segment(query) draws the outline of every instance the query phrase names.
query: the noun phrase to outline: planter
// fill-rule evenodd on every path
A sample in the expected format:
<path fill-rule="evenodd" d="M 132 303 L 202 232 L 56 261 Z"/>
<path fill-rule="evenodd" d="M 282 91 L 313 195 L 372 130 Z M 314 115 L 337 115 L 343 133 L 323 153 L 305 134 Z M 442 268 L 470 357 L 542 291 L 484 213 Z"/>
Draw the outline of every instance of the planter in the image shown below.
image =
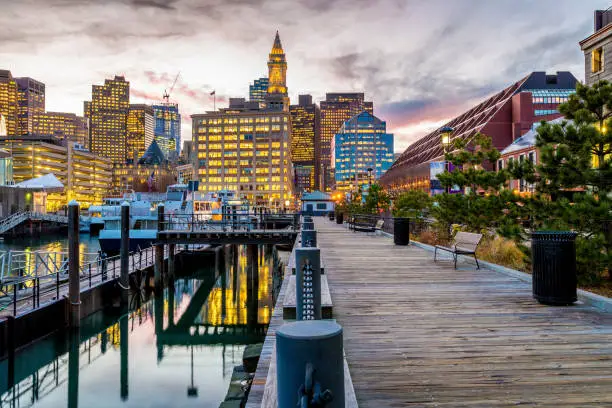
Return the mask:
<path fill-rule="evenodd" d="M 394 245 L 402 245 L 404 246 L 409 244 L 410 222 L 410 218 L 394 218 Z"/>
<path fill-rule="evenodd" d="M 336 215 L 336 223 L 339 224 L 343 224 L 344 213 L 340 212 Z"/>
<path fill-rule="evenodd" d="M 554 305 L 568 305 L 577 301 L 576 253 L 575 242 L 576 234 L 572 232 L 554 231 L 541 231 L 532 233 L 532 281 L 534 298 L 543 304 Z"/>

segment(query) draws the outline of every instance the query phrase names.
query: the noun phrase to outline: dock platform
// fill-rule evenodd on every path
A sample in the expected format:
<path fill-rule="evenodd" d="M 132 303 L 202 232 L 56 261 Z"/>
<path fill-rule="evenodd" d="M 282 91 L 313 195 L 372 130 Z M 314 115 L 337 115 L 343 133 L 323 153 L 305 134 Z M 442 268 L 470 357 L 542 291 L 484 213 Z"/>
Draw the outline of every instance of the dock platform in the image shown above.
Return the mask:
<path fill-rule="evenodd" d="M 451 262 L 434 262 L 432 253 L 415 246 L 395 246 L 391 238 L 353 232 L 326 219 L 315 217 L 315 226 L 334 305 L 334 318 L 343 326 L 345 352 L 359 407 L 506 407 L 511 406 L 586 407 L 612 407 L 612 314 L 581 304 L 565 307 L 542 306 L 533 299 L 530 284 L 509 275 L 464 264 L 455 270 Z"/>

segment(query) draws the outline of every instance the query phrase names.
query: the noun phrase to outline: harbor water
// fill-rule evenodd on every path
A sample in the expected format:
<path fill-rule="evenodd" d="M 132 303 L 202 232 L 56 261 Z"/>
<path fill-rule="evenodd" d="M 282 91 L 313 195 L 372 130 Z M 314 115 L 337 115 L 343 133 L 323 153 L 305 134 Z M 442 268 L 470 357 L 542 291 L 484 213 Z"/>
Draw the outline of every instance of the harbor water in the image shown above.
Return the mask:
<path fill-rule="evenodd" d="M 13 372 L 9 371 L 8 360 L 0 361 L 0 408 L 11 407 L 218 407 L 226 395 L 234 367 L 242 365 L 242 355 L 246 345 L 263 341 L 280 283 L 278 258 L 272 246 L 227 246 L 197 261 L 198 267 L 180 274 L 173 287 L 167 287 L 158 295 L 143 293 L 133 295 L 128 309 L 110 309 L 101 311 L 84 319 L 78 332 L 56 333 L 17 352 Z M 31 249 L 60 247 L 66 244 L 57 239 L 53 242 L 32 242 Z M 95 239 L 85 240 L 81 237 L 82 244 L 95 251 Z"/>

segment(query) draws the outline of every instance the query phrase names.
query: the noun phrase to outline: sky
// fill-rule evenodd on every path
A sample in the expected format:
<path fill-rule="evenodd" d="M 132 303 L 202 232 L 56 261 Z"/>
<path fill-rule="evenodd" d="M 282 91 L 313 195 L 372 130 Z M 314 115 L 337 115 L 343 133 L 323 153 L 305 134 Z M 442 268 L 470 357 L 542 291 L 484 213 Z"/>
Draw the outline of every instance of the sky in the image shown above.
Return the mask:
<path fill-rule="evenodd" d="M 256 78 L 267 76 L 267 61 L 276 30 L 280 33 L 288 64 L 287 81 L 291 100 L 296 101 L 299 94 L 311 94 L 317 102 L 328 92 L 365 92 L 367 100 L 374 100 L 374 114 L 387 122 L 387 130 L 395 134 L 395 152 L 401 152 L 411 143 L 474 105 L 533 71 L 570 71 L 580 80 L 584 80 L 584 58 L 578 43 L 593 32 L 593 10 L 608 8 L 612 3 L 597 0 L 165 0 L 0 0 L 0 69 L 9 69 L 14 76 L 29 76 L 46 83 L 46 110 L 83 113 L 83 101 L 91 98 L 91 84 L 102 84 L 104 79 L 123 74 L 130 83 L 131 103 L 157 103 L 180 72 L 171 100 L 178 103 L 183 116 L 182 139 L 191 139 L 191 114 L 214 109 L 211 90 L 216 90 L 217 107 L 227 106 L 228 97 L 248 97 L 248 85 Z"/>

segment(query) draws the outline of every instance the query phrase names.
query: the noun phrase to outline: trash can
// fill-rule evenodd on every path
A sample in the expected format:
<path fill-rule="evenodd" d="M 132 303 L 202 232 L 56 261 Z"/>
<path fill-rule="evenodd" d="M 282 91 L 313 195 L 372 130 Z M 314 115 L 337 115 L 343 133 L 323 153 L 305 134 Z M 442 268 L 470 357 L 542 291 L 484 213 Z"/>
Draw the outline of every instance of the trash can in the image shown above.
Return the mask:
<path fill-rule="evenodd" d="M 532 233 L 532 285 L 534 298 L 543 304 L 552 305 L 568 305 L 576 302 L 577 298 L 576 248 L 575 243 L 576 233 L 561 231 L 541 231 Z"/>
<path fill-rule="evenodd" d="M 409 225 L 410 221 L 409 218 L 394 218 L 394 244 L 397 245 L 404 245 L 404 246 L 409 244 L 409 234 L 410 230 Z"/>
<path fill-rule="evenodd" d="M 332 221 L 336 220 L 335 219 L 335 213 L 332 211 L 330 211 L 328 215 L 329 216 L 329 220 Z"/>
<path fill-rule="evenodd" d="M 343 224 L 343 222 L 344 214 L 342 212 L 338 212 L 336 215 L 336 223 L 339 224 Z"/>

